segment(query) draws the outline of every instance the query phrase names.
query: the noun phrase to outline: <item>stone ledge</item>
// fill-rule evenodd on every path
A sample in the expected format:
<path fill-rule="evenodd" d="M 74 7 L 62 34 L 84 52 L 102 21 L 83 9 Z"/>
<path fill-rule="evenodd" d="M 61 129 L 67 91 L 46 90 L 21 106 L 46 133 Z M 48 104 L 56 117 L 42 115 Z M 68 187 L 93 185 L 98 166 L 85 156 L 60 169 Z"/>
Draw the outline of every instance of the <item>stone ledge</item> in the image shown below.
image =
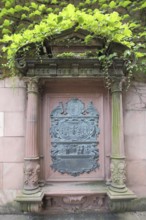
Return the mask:
<path fill-rule="evenodd" d="M 96 182 L 77 182 L 59 183 L 50 183 L 43 188 L 44 194 L 48 196 L 57 195 L 76 195 L 80 194 L 90 195 L 95 194 L 106 195 L 107 191 L 107 188 L 104 182 L 100 181 L 101 182 L 94 181 Z"/>

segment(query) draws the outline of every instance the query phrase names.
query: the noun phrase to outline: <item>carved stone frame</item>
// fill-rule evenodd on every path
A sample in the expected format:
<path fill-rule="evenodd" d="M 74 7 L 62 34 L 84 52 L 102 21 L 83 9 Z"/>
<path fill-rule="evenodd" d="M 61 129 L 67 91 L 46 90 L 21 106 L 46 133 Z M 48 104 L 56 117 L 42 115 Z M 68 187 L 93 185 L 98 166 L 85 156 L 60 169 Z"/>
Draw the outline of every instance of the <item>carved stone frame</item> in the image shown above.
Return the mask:
<path fill-rule="evenodd" d="M 26 142 L 25 147 L 24 170 L 24 187 L 21 195 L 16 198 L 21 203 L 23 211 L 39 211 L 44 197 L 44 187 L 41 188 L 43 181 L 43 175 L 40 175 L 40 169 L 42 165 L 43 153 L 38 147 L 42 145 L 38 141 L 38 129 L 40 125 L 39 122 L 39 111 L 38 102 L 42 103 L 41 98 L 46 91 L 46 82 L 51 80 L 66 79 L 72 80 L 75 79 L 92 79 L 98 80 L 104 85 L 106 77 L 102 71 L 101 66 L 98 60 L 94 58 L 83 58 L 75 59 L 77 58 L 67 59 L 59 59 L 54 57 L 50 58 L 43 56 L 41 62 L 31 57 L 25 60 L 17 59 L 17 66 L 23 75 L 23 78 L 27 85 L 27 98 Z M 136 197 L 126 186 L 125 181 L 126 177 L 125 174 L 126 166 L 124 149 L 123 134 L 122 95 L 122 87 L 124 79 L 123 66 L 123 60 L 115 60 L 114 63 L 109 70 L 109 77 L 111 82 L 111 89 L 105 96 L 106 102 L 111 103 L 111 108 L 107 108 L 104 113 L 111 119 L 111 149 L 105 149 L 105 159 L 107 168 L 105 171 L 105 181 L 107 185 L 105 194 L 112 200 L 131 199 Z M 92 40 L 91 45 L 81 45 L 81 44 L 70 46 L 77 54 L 79 52 L 78 48 L 83 51 L 87 52 L 87 48 L 93 50 L 93 52 L 97 52 L 97 48 L 101 49 L 104 43 L 100 38 Z M 62 39 L 60 36 L 53 39 L 54 40 L 51 44 L 54 49 L 54 55 L 59 49 L 61 52 L 68 51 L 68 47 L 62 43 Z M 65 32 L 63 36 L 64 39 L 77 37 L 81 38 L 82 42 L 87 34 L 74 32 L 69 30 L 68 36 Z M 50 45 L 50 42 L 45 41 L 45 46 Z M 108 132 L 109 124 L 105 129 L 104 132 Z M 105 140 L 105 145 L 109 144 L 107 140 Z M 58 41 L 60 37 L 61 41 Z M 41 96 L 38 94 L 41 93 Z M 108 123 L 110 123 L 109 119 Z"/>

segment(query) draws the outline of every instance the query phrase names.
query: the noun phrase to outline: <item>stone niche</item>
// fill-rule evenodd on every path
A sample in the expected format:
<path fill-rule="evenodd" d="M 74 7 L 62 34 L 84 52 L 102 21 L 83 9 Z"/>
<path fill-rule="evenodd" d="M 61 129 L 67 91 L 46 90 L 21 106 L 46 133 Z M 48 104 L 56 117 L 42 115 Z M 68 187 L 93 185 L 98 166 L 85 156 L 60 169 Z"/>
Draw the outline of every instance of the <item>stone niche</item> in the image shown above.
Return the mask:
<path fill-rule="evenodd" d="M 28 45 L 30 49 L 27 53 L 25 57 L 21 58 L 21 49 L 17 57 L 17 66 L 23 76 L 23 78 L 27 85 L 27 108 L 25 157 L 24 160 L 25 167 L 24 172 L 24 187 L 22 193 L 17 199 L 21 204 L 23 211 L 42 211 L 51 213 L 58 212 L 95 211 L 106 211 L 110 209 L 109 202 L 116 201 L 130 201 L 136 197 L 125 185 L 126 169 L 123 138 L 122 93 L 122 84 L 124 76 L 122 60 L 115 60 L 109 71 L 110 78 L 112 79 L 112 83 L 110 93 L 105 87 L 105 77 L 96 54 L 100 55 L 100 51 L 104 46 L 104 41 L 100 38 L 93 38 L 87 46 L 84 41 L 88 33 L 82 30 L 75 31 L 71 29 L 50 39 L 46 39 L 40 49 L 40 60 L 33 55 L 36 49 L 34 45 Z M 121 52 L 121 45 L 113 44 L 112 49 L 120 47 Z"/>

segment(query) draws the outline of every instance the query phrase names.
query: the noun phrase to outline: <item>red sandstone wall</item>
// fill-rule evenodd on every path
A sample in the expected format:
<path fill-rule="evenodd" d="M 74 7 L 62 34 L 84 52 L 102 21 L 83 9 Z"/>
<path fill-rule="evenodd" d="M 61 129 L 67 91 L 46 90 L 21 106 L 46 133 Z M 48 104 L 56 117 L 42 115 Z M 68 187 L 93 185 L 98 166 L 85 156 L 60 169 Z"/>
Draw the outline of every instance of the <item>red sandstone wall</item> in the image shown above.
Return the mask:
<path fill-rule="evenodd" d="M 130 188 L 138 195 L 144 197 L 142 196 L 146 196 L 146 84 L 144 83 L 133 83 L 133 84 L 128 92 L 124 94 L 124 132 L 125 144 L 125 148 L 127 167 L 127 183 L 129 187 Z"/>
<path fill-rule="evenodd" d="M 25 86 L 23 82 L 17 79 L 6 79 L 4 80 L 0 80 L 0 190 L 14 190 L 22 189 L 23 181 L 23 170 L 24 150 L 24 146 L 25 124 L 25 115 L 26 101 Z"/>

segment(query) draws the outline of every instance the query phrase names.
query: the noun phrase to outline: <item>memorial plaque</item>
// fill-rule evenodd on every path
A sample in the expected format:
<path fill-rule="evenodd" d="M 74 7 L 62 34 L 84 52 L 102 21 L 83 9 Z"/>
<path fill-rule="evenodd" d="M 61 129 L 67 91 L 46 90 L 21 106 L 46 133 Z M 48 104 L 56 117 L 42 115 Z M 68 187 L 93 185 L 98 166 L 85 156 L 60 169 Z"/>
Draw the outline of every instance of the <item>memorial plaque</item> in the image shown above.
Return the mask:
<path fill-rule="evenodd" d="M 66 173 L 72 176 L 77 176 L 83 173 L 88 173 L 94 170 L 100 166 L 98 162 L 99 156 L 98 143 L 97 138 L 99 134 L 99 129 L 98 125 L 99 119 L 99 115 L 92 102 L 90 102 L 86 109 L 83 102 L 77 98 L 73 98 L 66 103 L 65 104 L 61 103 L 51 112 L 51 131 L 50 129 L 51 137 L 51 150 L 52 166 L 51 164 L 52 169 L 61 173 Z"/>

